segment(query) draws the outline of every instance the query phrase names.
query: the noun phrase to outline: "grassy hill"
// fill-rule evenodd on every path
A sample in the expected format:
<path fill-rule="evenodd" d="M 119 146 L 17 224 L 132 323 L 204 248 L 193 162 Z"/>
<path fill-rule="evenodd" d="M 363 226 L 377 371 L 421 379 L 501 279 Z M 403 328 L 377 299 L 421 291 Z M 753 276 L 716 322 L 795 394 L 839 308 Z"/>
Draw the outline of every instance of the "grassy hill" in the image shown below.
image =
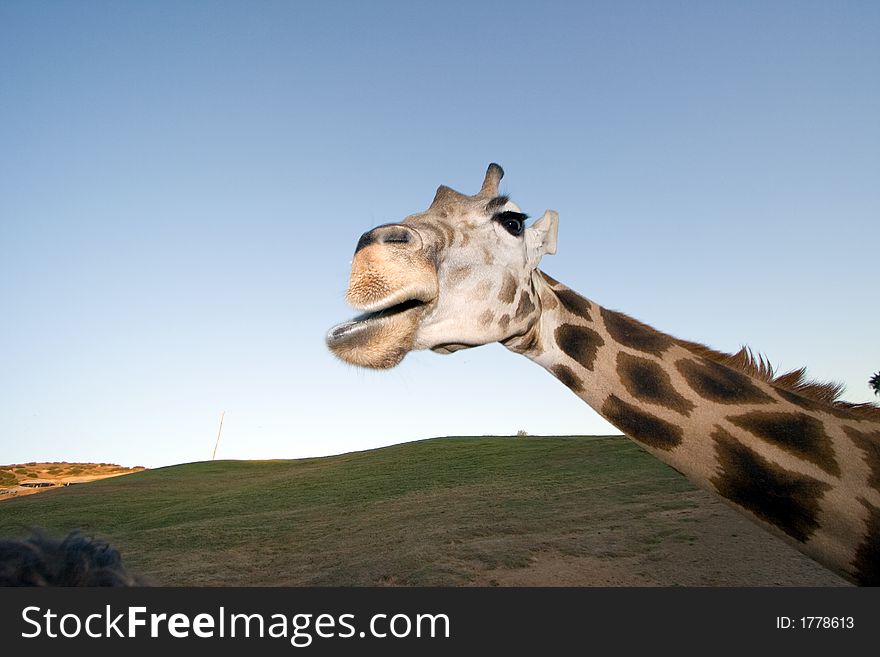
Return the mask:
<path fill-rule="evenodd" d="M 0 507 L 0 536 L 25 536 L 29 527 L 42 527 L 54 536 L 77 528 L 112 541 L 123 553 L 127 566 L 163 585 L 759 585 L 764 584 L 839 585 L 844 582 L 753 525 L 622 437 L 505 438 L 505 437 L 435 439 L 331 457 L 288 461 L 213 461 L 155 469 L 4 502 Z"/>

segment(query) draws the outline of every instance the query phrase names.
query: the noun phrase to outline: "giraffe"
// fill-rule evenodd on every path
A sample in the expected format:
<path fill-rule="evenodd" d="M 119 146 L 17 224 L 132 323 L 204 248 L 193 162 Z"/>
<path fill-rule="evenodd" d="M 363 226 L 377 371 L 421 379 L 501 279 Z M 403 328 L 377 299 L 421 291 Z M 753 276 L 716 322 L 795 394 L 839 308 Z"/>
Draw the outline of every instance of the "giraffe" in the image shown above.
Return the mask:
<path fill-rule="evenodd" d="M 638 445 L 821 564 L 858 585 L 880 585 L 880 406 L 839 401 L 840 386 L 807 381 L 804 368 L 778 376 L 768 362 L 745 347 L 733 356 L 669 335 L 584 297 L 537 269 L 542 256 L 556 253 L 558 216 L 550 209 L 528 228 L 523 211 L 498 189 L 504 170 L 494 163 L 489 166 L 479 193 L 469 196 L 440 185 L 428 210 L 363 233 L 355 249 L 346 300 L 363 315 L 330 329 L 326 344 L 342 361 L 369 368 L 393 368 L 412 350 L 429 349 L 442 354 L 496 342 L 540 365 Z"/>

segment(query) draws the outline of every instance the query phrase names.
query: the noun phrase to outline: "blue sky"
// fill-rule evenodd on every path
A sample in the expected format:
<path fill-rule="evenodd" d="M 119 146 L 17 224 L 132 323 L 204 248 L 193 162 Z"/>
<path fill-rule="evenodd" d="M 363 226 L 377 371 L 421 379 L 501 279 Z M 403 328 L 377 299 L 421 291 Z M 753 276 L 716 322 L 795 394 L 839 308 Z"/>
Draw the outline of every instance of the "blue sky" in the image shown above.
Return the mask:
<path fill-rule="evenodd" d="M 595 301 L 679 336 L 731 351 L 746 342 L 784 369 L 807 365 L 812 376 L 845 382 L 850 401 L 871 400 L 867 378 L 880 368 L 878 265 L 880 218 L 880 4 L 873 2 L 50 2 L 5 0 L 0 10 L 0 463 L 37 460 L 106 461 L 150 467 L 210 458 L 221 410 L 227 412 L 218 458 L 289 458 L 330 454 L 440 435 L 609 433 L 614 430 L 544 370 L 496 345 L 445 356 L 418 352 L 392 372 L 361 371 L 336 361 L 323 346 L 326 329 L 352 315 L 343 299 L 353 247 L 363 230 L 425 208 L 441 182 L 473 194 L 490 160 L 507 170 L 502 186 L 533 217 L 552 207 L 560 213 L 559 251 L 542 268 Z"/>

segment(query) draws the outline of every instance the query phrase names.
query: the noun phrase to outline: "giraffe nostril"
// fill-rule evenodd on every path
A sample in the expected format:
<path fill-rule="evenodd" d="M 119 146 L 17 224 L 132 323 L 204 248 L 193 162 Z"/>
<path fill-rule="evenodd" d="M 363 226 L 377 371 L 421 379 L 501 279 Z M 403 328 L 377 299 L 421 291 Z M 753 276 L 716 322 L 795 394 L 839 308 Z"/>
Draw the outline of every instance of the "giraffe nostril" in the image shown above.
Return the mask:
<path fill-rule="evenodd" d="M 379 235 L 378 241 L 381 243 L 407 244 L 411 242 L 410 233 L 404 229 L 394 229 L 385 231 Z"/>
<path fill-rule="evenodd" d="M 365 233 L 360 237 L 356 248 L 355 253 L 368 246 L 375 243 L 382 244 L 408 245 L 412 248 L 415 241 L 413 231 L 405 226 L 390 224 L 377 227 L 372 230 Z"/>

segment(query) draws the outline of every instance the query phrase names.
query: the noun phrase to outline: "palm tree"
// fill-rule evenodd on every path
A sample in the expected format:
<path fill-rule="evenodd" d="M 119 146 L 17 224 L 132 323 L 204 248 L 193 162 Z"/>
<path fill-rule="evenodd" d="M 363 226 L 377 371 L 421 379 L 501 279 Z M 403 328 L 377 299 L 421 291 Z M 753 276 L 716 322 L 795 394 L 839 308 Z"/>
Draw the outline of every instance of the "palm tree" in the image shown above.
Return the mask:
<path fill-rule="evenodd" d="M 869 385 L 873 388 L 875 395 L 880 395 L 880 371 L 872 376 L 869 380 Z"/>

